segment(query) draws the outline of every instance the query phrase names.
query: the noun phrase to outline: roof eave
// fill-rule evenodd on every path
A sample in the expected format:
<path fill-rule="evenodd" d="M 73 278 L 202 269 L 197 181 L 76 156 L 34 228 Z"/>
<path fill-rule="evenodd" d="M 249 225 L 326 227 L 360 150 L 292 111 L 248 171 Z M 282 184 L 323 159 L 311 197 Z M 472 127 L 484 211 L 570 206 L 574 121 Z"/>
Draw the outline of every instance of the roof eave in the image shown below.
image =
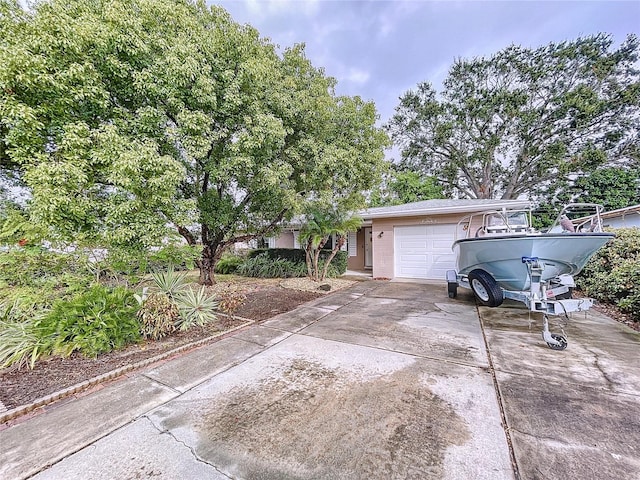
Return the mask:
<path fill-rule="evenodd" d="M 635 205 L 602 213 L 601 216 L 603 218 L 622 217 L 629 214 L 640 214 L 640 203 L 639 205 Z"/>
<path fill-rule="evenodd" d="M 438 207 L 426 208 L 411 210 L 392 212 L 384 212 L 368 213 L 364 211 L 358 213 L 364 219 L 386 218 L 393 217 L 406 217 L 449 214 L 478 212 L 488 210 L 500 209 L 505 207 L 512 208 L 528 208 L 531 203 L 527 200 L 521 201 L 509 201 L 509 203 L 501 202 L 493 204 L 485 204 Z"/>

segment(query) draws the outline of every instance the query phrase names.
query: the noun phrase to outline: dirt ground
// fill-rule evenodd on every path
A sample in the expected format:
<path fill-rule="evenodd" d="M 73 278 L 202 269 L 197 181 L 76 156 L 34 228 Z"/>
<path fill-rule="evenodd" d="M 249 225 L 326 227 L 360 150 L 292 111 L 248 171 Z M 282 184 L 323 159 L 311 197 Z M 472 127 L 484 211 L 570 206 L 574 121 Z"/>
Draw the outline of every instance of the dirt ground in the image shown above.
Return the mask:
<path fill-rule="evenodd" d="M 127 365 L 134 364 L 162 354 L 184 345 L 219 334 L 241 325 L 248 320 L 259 322 L 277 315 L 291 310 L 302 304 L 322 296 L 328 292 L 310 291 L 317 288 L 317 284 L 307 285 L 303 282 L 287 281 L 288 288 L 284 288 L 279 280 L 254 279 L 234 285 L 246 298 L 234 314 L 235 318 L 219 315 L 217 320 L 201 328 L 194 328 L 185 332 L 178 332 L 156 341 L 149 340 L 93 358 L 87 358 L 75 353 L 66 358 L 54 357 L 37 362 L 34 369 L 23 368 L 19 370 L 13 369 L 0 370 L 0 402 L 9 410 L 29 403 L 51 394 Z M 212 295 L 225 288 L 225 285 L 217 285 L 211 288 Z M 346 284 L 335 284 L 333 290 L 346 286 Z M 210 341 L 218 341 L 218 337 Z"/>

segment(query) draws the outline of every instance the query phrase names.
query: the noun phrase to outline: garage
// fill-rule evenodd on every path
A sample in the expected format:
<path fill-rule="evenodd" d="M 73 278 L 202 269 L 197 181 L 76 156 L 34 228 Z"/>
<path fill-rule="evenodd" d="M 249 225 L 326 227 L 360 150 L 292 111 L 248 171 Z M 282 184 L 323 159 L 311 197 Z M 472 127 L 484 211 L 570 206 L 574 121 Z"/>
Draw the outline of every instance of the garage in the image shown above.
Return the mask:
<path fill-rule="evenodd" d="M 443 280 L 447 270 L 455 269 L 455 256 L 451 249 L 452 244 L 455 239 L 456 224 L 434 224 L 426 225 L 398 226 L 394 228 L 394 251 L 395 277 Z"/>

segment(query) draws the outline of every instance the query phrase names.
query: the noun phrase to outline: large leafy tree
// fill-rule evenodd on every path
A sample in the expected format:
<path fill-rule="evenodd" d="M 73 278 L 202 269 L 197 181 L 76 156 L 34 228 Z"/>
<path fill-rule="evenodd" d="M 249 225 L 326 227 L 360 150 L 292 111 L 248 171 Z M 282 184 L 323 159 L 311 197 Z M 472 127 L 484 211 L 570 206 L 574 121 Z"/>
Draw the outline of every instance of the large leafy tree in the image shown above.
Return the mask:
<path fill-rule="evenodd" d="M 383 176 L 383 184 L 372 192 L 370 196 L 369 204 L 374 207 L 379 206 L 396 205 L 421 201 L 425 200 L 445 198 L 442 187 L 433 176 L 424 175 L 419 172 L 414 170 L 398 168 L 394 166 L 389 173 Z"/>
<path fill-rule="evenodd" d="M 488 58 L 460 59 L 452 66 L 440 94 L 428 83 L 421 83 L 403 96 L 388 126 L 395 141 L 401 146 L 403 159 L 406 165 L 437 177 L 449 193 L 464 198 L 495 198 L 512 199 L 523 195 L 552 197 L 563 180 L 569 182 L 578 175 L 610 162 L 627 160 L 637 148 L 637 119 L 639 114 L 640 84 L 637 66 L 639 44 L 636 36 L 629 36 L 619 48 L 613 50 L 611 37 L 602 34 L 534 49 L 511 46 Z"/>
<path fill-rule="evenodd" d="M 29 13 L 12 11 L 13 15 L 2 23 L 2 54 L 0 58 L 0 126 L 7 164 L 20 166 L 20 176 L 27 184 L 31 193 L 30 215 L 33 222 L 49 226 L 61 240 L 111 242 L 123 244 L 145 244 L 161 236 L 167 219 L 157 214 L 160 210 L 177 208 L 173 192 L 184 176 L 183 167 L 150 135 L 139 135 L 137 131 L 144 126 L 144 112 L 135 88 L 133 63 L 144 64 L 146 44 L 133 27 L 125 32 L 117 22 L 134 15 L 126 12 L 125 4 L 107 3 L 101 15 L 98 10 L 99 2 L 43 2 Z M 145 22 L 140 10 L 139 24 Z"/>
<path fill-rule="evenodd" d="M 374 126 L 377 116 L 374 105 L 355 97 L 338 97 L 333 93 L 335 82 L 307 60 L 302 46 L 288 49 L 281 55 L 251 27 L 237 25 L 223 9 L 183 0 L 116 0 L 107 3 L 89 0 L 55 1 L 39 4 L 34 12 L 12 27 L 20 31 L 7 46 L 5 60 L 0 60 L 0 110 L 9 157 L 20 164 L 33 195 L 31 217 L 74 239 L 80 234 L 95 236 L 110 243 L 146 245 L 157 240 L 170 225 L 191 244 L 201 243 L 204 251 L 199 263 L 202 283 L 212 284 L 215 264 L 229 244 L 276 231 L 282 221 L 303 210 L 307 203 L 330 193 L 356 206 L 362 203 L 361 191 L 372 187 L 378 178 L 387 136 Z"/>

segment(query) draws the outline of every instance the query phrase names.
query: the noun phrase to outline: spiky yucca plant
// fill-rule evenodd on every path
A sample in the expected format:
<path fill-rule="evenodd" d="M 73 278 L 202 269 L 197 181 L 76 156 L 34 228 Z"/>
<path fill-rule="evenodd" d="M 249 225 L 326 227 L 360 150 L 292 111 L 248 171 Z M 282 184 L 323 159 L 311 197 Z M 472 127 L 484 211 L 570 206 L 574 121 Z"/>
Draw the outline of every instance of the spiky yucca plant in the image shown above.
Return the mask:
<path fill-rule="evenodd" d="M 180 318 L 177 323 L 181 330 L 186 330 L 195 325 L 202 326 L 216 319 L 215 310 L 218 304 L 214 297 L 208 295 L 204 286 L 195 291 L 189 288 L 179 292 L 174 299 L 177 305 L 180 314 Z"/>
<path fill-rule="evenodd" d="M 173 299 L 174 297 L 185 289 L 187 284 L 186 277 L 186 273 L 182 272 L 176 272 L 171 265 L 166 272 L 160 271 L 152 273 L 152 277 L 157 288 L 168 296 Z"/>

